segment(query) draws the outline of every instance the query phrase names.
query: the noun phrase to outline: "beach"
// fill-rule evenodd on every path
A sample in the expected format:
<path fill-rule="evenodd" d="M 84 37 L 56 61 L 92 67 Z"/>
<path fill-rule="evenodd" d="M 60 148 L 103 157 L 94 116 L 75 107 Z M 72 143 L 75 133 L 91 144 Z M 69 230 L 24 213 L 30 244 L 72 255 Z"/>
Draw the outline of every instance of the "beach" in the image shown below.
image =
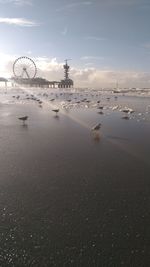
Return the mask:
<path fill-rule="evenodd" d="M 143 96 L 106 93 L 94 91 L 62 90 L 35 88 L 2 88 L 0 95 L 0 160 L 1 164 L 0 173 L 0 208 L 1 212 L 0 223 L 0 266 L 9 267 L 33 266 L 37 267 L 56 266 L 101 266 L 105 267 L 118 266 L 149 266 L 150 262 L 149 242 L 150 226 L 150 160 L 149 156 L 150 142 L 149 136 L 150 130 L 150 117 L 149 96 Z M 100 122 L 102 127 L 96 132 L 91 130 L 93 126 Z M 127 112 L 128 119 L 121 119 L 126 113 L 122 110 L 129 108 L 134 112 Z M 18 118 L 22 116 L 28 116 L 28 120 L 23 124 Z M 59 108 L 58 115 L 51 110 L 55 108 Z"/>

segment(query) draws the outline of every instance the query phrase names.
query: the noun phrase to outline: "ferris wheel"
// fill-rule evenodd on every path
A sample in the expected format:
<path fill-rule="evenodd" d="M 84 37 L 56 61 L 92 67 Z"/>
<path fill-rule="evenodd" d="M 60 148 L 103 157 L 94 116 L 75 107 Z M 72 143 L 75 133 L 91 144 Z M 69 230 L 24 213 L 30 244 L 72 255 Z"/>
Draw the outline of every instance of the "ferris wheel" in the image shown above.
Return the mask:
<path fill-rule="evenodd" d="M 37 72 L 37 68 L 36 65 L 32 59 L 28 57 L 24 56 L 22 56 L 15 60 L 14 64 L 13 65 L 13 71 L 15 78 L 22 78 L 31 79 L 35 78 Z"/>

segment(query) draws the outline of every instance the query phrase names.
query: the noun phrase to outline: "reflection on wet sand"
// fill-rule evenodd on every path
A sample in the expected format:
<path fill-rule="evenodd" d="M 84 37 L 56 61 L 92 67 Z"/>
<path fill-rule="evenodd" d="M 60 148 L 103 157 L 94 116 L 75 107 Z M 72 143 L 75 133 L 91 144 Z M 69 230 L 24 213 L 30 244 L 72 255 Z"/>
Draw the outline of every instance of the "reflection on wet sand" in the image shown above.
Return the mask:
<path fill-rule="evenodd" d="M 0 266 L 38 267 L 59 266 L 80 267 L 119 266 L 148 266 L 147 261 L 149 257 L 149 245 L 148 247 L 150 228 L 149 224 L 150 218 L 150 167 L 148 163 L 150 146 L 149 136 L 150 128 L 149 112 L 146 108 L 149 104 L 149 99 L 144 98 L 140 104 L 137 98 L 127 98 L 119 95 L 116 101 L 113 95 L 108 96 L 102 93 L 93 91 L 74 91 L 71 95 L 70 91 L 58 91 L 51 89 L 38 88 L 24 89 L 24 93 L 18 87 L 7 92 L 7 100 L 0 91 L 1 110 L 0 117 L 1 130 L 0 135 L 0 208 L 1 212 L 0 221 Z M 122 108 L 127 106 L 127 102 L 129 107 L 135 110 L 134 114 L 129 114 L 131 120 L 121 120 Z M 20 125 L 18 120 L 19 114 L 28 114 L 30 119 L 28 124 Z M 102 117 L 97 113 L 99 101 L 104 111 Z M 60 116 L 55 116 L 51 109 L 58 107 Z M 97 124 L 101 122 L 102 127 L 92 131 L 92 126 Z M 48 101 L 55 97 L 55 107 L 50 106 L 53 101 Z M 39 101 L 42 101 L 43 108 L 39 109 Z M 142 121 L 145 116 L 147 123 Z M 90 100 L 87 107 L 87 99 Z M 65 107 L 69 112 L 65 112 Z"/>
<path fill-rule="evenodd" d="M 101 139 L 100 133 L 98 132 L 93 132 L 92 134 L 93 140 L 97 143 L 99 143 Z"/>
<path fill-rule="evenodd" d="M 58 115 L 54 115 L 53 118 L 57 120 L 61 119 L 60 118 L 60 116 Z"/>
<path fill-rule="evenodd" d="M 107 135 L 106 137 L 108 138 L 120 140 L 125 141 L 129 141 L 129 138 L 122 137 L 118 136 Z"/>
<path fill-rule="evenodd" d="M 22 129 L 27 130 L 28 130 L 28 124 L 22 124 L 21 127 Z"/>

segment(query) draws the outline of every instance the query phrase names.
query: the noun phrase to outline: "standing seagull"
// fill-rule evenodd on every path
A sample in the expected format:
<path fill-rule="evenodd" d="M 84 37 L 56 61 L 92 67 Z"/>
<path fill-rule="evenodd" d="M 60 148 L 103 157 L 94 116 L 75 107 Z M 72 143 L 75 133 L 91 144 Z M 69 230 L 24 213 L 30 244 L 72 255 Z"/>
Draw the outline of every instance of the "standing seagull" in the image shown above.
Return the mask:
<path fill-rule="evenodd" d="M 98 131 L 101 127 L 101 123 L 96 124 L 93 128 L 92 126 L 92 131 Z"/>
<path fill-rule="evenodd" d="M 53 109 L 52 111 L 56 113 L 56 117 L 57 115 L 57 114 L 59 111 L 59 109 Z"/>
<path fill-rule="evenodd" d="M 130 119 L 129 116 L 125 115 L 127 116 L 123 116 L 122 119 L 129 120 Z"/>
<path fill-rule="evenodd" d="M 18 119 L 22 121 L 24 125 L 25 123 L 25 122 L 28 118 L 28 116 L 23 116 L 25 117 L 19 117 Z"/>

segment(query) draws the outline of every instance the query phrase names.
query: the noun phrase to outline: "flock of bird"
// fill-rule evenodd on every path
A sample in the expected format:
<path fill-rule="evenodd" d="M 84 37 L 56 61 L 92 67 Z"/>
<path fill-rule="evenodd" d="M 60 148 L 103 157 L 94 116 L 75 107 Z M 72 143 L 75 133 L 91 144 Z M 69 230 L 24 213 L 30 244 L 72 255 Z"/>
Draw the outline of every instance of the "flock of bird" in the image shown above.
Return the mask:
<path fill-rule="evenodd" d="M 38 102 L 39 106 L 40 107 L 42 108 L 43 101 L 42 101 L 33 94 L 29 95 L 30 94 L 26 94 L 26 99 L 29 100 L 33 100 Z M 24 126 L 29 117 L 27 116 L 23 116 L 18 118 L 21 122 L 22 120 L 22 122 Z M 93 131 L 98 131 L 101 127 L 101 123 L 99 123 L 97 124 L 90 129 Z M 90 103 L 90 102 L 91 101 L 86 98 L 84 98 L 84 99 L 76 101 L 77 105 L 78 104 L 82 102 L 83 104 L 83 102 Z M 55 108 L 51 110 L 55 113 L 55 114 L 57 117 L 60 110 L 59 108 Z M 13 96 L 14 99 L 15 97 L 18 101 L 20 99 L 20 95 L 16 95 L 18 96 Z M 48 97 L 48 94 L 44 93 L 42 96 L 44 97 Z M 55 98 L 51 98 L 50 100 L 51 102 L 55 101 Z M 70 99 L 65 100 L 69 103 L 73 100 Z M 98 109 L 103 109 L 103 106 L 99 106 Z M 101 103 L 100 102 L 100 100 L 97 100 L 97 104 Z M 99 114 L 103 114 L 102 110 L 101 112 L 100 110 Z M 61 93 L 59 94 L 62 96 L 65 94 Z M 59 95 L 56 95 L 56 99 L 58 96 Z M 72 95 L 72 94 L 73 93 L 69 94 Z M 74 98 L 77 99 L 77 97 Z"/>
<path fill-rule="evenodd" d="M 101 115 L 105 114 L 104 113 L 103 109 L 106 109 L 106 105 L 100 103 L 103 101 L 104 103 L 104 98 L 102 101 L 101 94 L 102 93 L 88 92 L 90 93 L 79 92 L 81 93 L 73 92 L 59 92 L 53 93 L 55 92 L 45 93 L 36 93 L 36 96 L 35 94 L 27 93 L 24 91 L 22 91 L 24 95 L 23 99 L 21 95 L 13 95 L 13 98 L 15 98 L 18 100 L 30 100 L 35 101 L 37 102 L 39 107 L 42 108 L 45 101 L 56 102 L 64 109 L 66 109 L 72 107 L 83 107 L 87 108 L 89 107 L 94 108 L 94 107 L 98 109 L 97 113 Z M 128 107 L 121 108 L 119 105 L 116 105 L 110 108 L 113 110 L 117 110 L 121 111 L 126 114 L 121 118 L 129 121 L 130 117 L 128 116 L 134 112 L 134 110 Z M 99 123 L 97 124 L 90 129 L 93 131 L 99 131 L 102 125 Z M 23 116 L 18 118 L 18 119 L 22 121 L 24 125 L 28 119 L 28 116 Z M 57 117 L 60 110 L 60 108 L 55 108 L 51 109 L 55 114 Z M 114 101 L 117 101 L 118 97 L 119 96 L 113 95 L 112 97 Z M 105 102 L 110 101 L 110 97 L 106 96 L 105 97 Z"/>
<path fill-rule="evenodd" d="M 101 123 L 96 124 L 95 126 L 93 126 L 91 130 L 94 131 L 98 131 L 101 127 Z M 17 118 L 23 122 L 23 126 L 28 118 L 28 116 L 24 116 L 22 117 Z M 57 114 L 59 111 L 59 109 L 54 109 L 51 111 L 53 111 Z"/>

